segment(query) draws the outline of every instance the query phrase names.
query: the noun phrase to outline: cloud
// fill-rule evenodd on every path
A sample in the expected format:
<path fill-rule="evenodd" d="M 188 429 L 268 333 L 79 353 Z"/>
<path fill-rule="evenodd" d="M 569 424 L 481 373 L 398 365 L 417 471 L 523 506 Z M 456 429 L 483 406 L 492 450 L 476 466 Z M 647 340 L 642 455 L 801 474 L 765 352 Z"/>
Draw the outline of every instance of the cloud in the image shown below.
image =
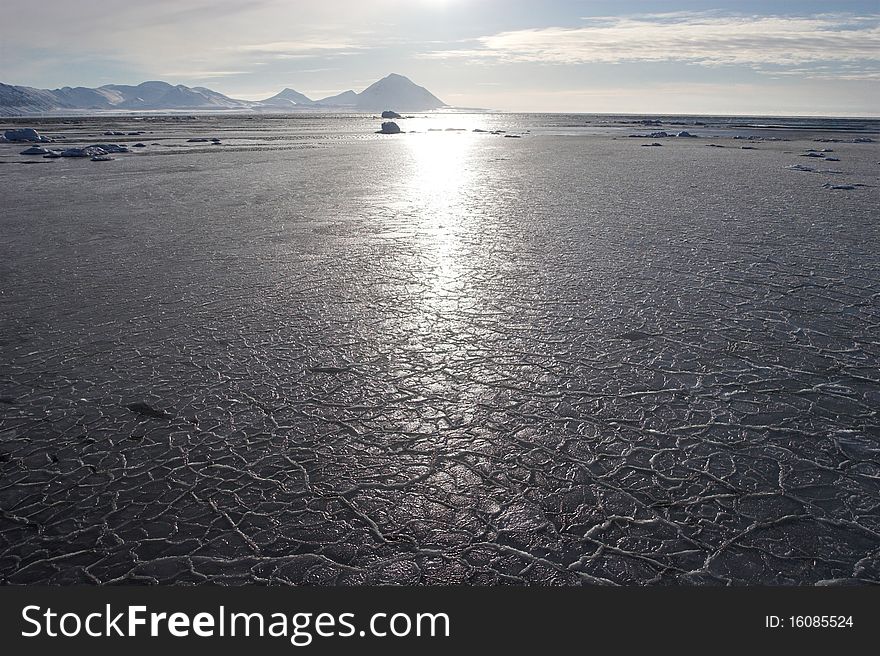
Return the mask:
<path fill-rule="evenodd" d="M 306 38 L 295 41 L 282 41 L 236 46 L 234 50 L 245 52 L 272 54 L 280 56 L 289 55 L 301 56 L 310 53 L 324 53 L 338 51 L 348 51 L 366 49 L 366 46 L 342 41 L 329 41 L 323 38 Z"/>
<path fill-rule="evenodd" d="M 247 75 L 251 71 L 225 71 L 203 70 L 171 70 L 162 72 L 160 75 L 164 77 L 199 79 L 209 79 L 222 78 L 241 75 Z"/>
<path fill-rule="evenodd" d="M 581 28 L 547 27 L 503 32 L 477 39 L 476 47 L 428 52 L 424 57 L 446 59 L 469 59 L 508 62 L 535 62 L 561 64 L 644 62 L 683 62 L 708 66 L 741 65 L 761 70 L 825 62 L 846 63 L 848 75 L 872 74 L 880 60 L 880 15 L 858 16 L 828 15 L 805 17 L 753 16 L 725 16 L 712 13 L 679 13 L 636 17 L 589 18 Z"/>
<path fill-rule="evenodd" d="M 366 17 L 375 10 L 353 0 L 339 0 L 320 3 L 292 2 L 288 0 L 151 0 L 147 2 L 130 2 L 126 0 L 91 0 L 87 3 L 57 0 L 3 0 L 4 35 L 0 39 L 0 60 L 4 65 L 3 81 L 48 86 L 70 84 L 98 85 L 108 76 L 114 79 L 148 79 L 164 75 L 183 82 L 236 77 L 238 85 L 260 62 L 269 62 L 276 72 L 293 70 L 302 59 L 323 59 L 363 52 L 369 39 L 362 33 L 370 24 Z"/>

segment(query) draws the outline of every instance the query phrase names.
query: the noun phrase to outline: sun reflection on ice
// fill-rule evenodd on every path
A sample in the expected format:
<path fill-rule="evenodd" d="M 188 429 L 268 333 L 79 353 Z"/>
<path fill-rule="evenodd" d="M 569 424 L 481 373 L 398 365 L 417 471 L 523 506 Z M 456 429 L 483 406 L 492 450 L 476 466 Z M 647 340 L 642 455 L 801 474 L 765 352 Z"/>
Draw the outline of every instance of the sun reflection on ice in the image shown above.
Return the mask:
<path fill-rule="evenodd" d="M 479 211 L 481 135 L 469 132 L 436 131 L 405 134 L 406 162 L 402 162 L 398 179 L 399 217 L 410 221 L 412 230 L 409 243 L 404 247 L 408 253 L 407 311 L 389 317 L 388 331 L 407 335 L 406 357 L 421 362 L 424 368 L 418 379 L 418 387 L 429 400 L 428 407 L 437 399 L 457 398 L 458 417 L 453 422 L 463 421 L 476 411 L 469 394 L 458 382 L 474 353 L 484 348 L 475 338 L 476 332 L 471 318 L 479 305 L 472 293 L 474 268 L 479 268 L 479 254 L 475 251 L 482 217 Z"/>
<path fill-rule="evenodd" d="M 417 207 L 420 224 L 418 231 L 424 251 L 431 256 L 434 263 L 433 280 L 424 280 L 436 295 L 453 294 L 461 263 L 457 261 L 461 248 L 460 235 L 474 229 L 470 223 L 476 218 L 468 214 L 469 200 L 474 193 L 475 171 L 473 156 L 477 141 L 472 134 L 459 132 L 435 132 L 408 135 L 407 143 L 413 159 L 411 174 L 406 182 L 408 198 Z"/>

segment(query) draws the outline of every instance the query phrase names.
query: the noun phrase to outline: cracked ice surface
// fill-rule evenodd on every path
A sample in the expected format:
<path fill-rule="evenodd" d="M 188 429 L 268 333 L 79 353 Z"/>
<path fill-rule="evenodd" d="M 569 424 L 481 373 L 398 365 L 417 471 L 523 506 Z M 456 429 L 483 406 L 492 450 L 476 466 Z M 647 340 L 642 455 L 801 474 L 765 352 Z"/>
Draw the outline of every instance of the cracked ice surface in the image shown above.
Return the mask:
<path fill-rule="evenodd" d="M 0 268 L 0 575 L 5 583 L 145 582 L 296 583 L 786 584 L 844 580 L 880 581 L 880 311 L 876 145 L 843 143 L 834 148 L 857 190 L 830 193 L 815 176 L 786 170 L 803 144 L 773 144 L 754 151 L 706 148 L 699 141 L 646 150 L 626 139 L 539 136 L 515 140 L 470 134 L 415 135 L 311 144 L 309 148 L 249 148 L 124 156 L 105 167 L 58 159 L 44 166 L 3 166 Z"/>

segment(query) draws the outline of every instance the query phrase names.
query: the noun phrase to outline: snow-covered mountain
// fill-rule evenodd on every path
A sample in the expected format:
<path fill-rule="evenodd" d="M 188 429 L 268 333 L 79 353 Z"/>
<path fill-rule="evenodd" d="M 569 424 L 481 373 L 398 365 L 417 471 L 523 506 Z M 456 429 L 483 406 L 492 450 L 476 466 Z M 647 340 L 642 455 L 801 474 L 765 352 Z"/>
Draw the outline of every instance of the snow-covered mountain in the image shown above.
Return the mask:
<path fill-rule="evenodd" d="M 224 109 L 247 108 L 251 104 L 246 101 L 236 100 L 214 91 L 203 87 L 190 88 L 183 85 L 171 85 L 165 82 L 151 81 L 136 86 L 118 85 L 109 85 L 99 88 L 98 91 L 118 94 L 123 99 L 114 105 L 115 108 L 152 110 L 157 109 L 187 109 L 192 108 L 213 109 Z"/>
<path fill-rule="evenodd" d="M 159 81 L 149 81 L 136 86 L 124 85 L 107 85 L 97 88 L 67 87 L 51 90 L 45 90 L 0 84 L 0 113 L 8 115 L 55 112 L 70 110 L 81 111 L 198 109 L 202 110 L 235 109 L 249 109 L 253 103 L 232 99 L 219 93 L 203 87 L 190 88 L 183 85 L 173 85 Z"/>
<path fill-rule="evenodd" d="M 388 109 L 399 111 L 426 111 L 446 106 L 443 102 L 427 90 L 401 75 L 391 74 L 359 93 L 350 90 L 316 101 L 290 88 L 262 101 L 237 100 L 203 87 L 190 87 L 158 81 L 149 81 L 135 86 L 110 84 L 98 88 L 66 87 L 50 90 L 0 84 L 0 115 L 101 111 L 172 111 L 176 110 L 280 112 L 310 110 L 382 111 Z"/>
<path fill-rule="evenodd" d="M 52 111 L 59 107 L 59 101 L 51 92 L 24 86 L 13 86 L 0 83 L 0 113 L 10 115 L 41 113 Z"/>

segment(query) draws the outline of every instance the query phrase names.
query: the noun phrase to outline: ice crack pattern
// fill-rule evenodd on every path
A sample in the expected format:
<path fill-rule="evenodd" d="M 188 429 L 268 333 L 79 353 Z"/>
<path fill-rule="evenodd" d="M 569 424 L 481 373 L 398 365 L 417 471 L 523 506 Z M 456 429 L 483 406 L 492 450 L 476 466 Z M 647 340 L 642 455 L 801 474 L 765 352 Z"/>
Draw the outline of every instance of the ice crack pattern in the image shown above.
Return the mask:
<path fill-rule="evenodd" d="M 816 175 L 785 170 L 810 143 L 770 143 L 757 149 L 709 148 L 695 138 L 647 150 L 635 139 L 538 135 L 515 140 L 468 132 L 360 139 L 278 150 L 246 148 L 132 157 L 86 168 L 65 160 L 38 167 L 3 167 L 0 187 L 9 202 L 1 213 L 0 288 L 0 580 L 7 583 L 536 584 L 812 584 L 880 582 L 880 245 L 877 218 L 877 145 L 835 143 L 835 154 L 856 190 L 831 192 Z M 234 144 L 239 126 L 227 118 L 222 140 Z"/>

